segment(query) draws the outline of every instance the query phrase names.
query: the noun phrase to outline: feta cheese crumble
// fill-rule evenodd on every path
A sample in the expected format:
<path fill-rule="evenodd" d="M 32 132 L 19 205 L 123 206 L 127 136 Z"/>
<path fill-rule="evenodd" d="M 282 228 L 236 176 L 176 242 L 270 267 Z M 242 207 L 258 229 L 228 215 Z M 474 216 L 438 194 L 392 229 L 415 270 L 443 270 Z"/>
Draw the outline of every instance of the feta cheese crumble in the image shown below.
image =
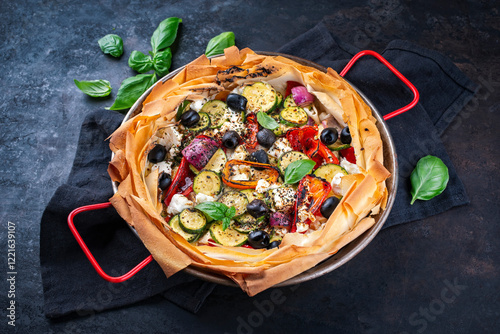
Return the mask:
<path fill-rule="evenodd" d="M 181 194 L 175 194 L 172 198 L 169 205 L 167 209 L 167 213 L 174 215 L 179 213 L 184 209 L 192 207 L 194 203 L 188 199 L 188 198 Z"/>
<path fill-rule="evenodd" d="M 267 152 L 267 154 L 277 159 L 284 153 L 288 152 L 293 150 L 290 143 L 286 137 L 280 137 L 282 138 L 278 138 Z"/>
<path fill-rule="evenodd" d="M 360 172 L 359 167 L 355 164 L 350 163 L 350 162 L 343 158 L 342 159 L 340 165 L 342 167 L 350 174 L 359 174 Z"/>

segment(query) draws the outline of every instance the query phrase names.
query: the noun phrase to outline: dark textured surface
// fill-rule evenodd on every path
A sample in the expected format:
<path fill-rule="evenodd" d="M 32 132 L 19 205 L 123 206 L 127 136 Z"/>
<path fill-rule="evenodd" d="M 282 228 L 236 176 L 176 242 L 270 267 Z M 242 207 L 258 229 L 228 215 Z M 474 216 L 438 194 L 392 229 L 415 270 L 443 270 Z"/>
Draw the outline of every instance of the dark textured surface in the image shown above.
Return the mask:
<path fill-rule="evenodd" d="M 110 1 L 90 2 L 0 2 L 0 84 L 2 91 L 0 106 L 2 134 L 0 145 L 1 224 L 0 247 L 6 248 L 6 221 L 16 222 L 16 251 L 18 272 L 16 286 L 17 320 L 15 329 L 9 328 L 5 317 L 7 304 L 5 279 L 0 285 L 2 316 L 0 332 L 66 333 L 164 332 L 175 333 L 212 332 L 288 332 L 441 333 L 498 333 L 500 313 L 499 190 L 498 166 L 500 154 L 499 126 L 500 118 L 499 4 L 493 1 L 456 1 L 446 5 L 436 1 L 413 2 L 372 0 L 368 1 L 317 1 L 313 6 L 297 1 L 260 3 L 256 1 L 199 1 L 179 2 L 155 1 L 151 3 Z M 405 39 L 441 52 L 452 59 L 467 75 L 482 86 L 477 96 L 444 133 L 443 141 L 471 200 L 470 204 L 418 222 L 391 228 L 379 234 L 367 248 L 346 265 L 328 275 L 297 287 L 269 290 L 251 299 L 235 288 L 217 287 L 197 316 L 193 315 L 158 297 L 129 307 L 88 316 L 49 321 L 42 314 L 43 301 L 39 268 L 38 238 L 40 217 L 55 189 L 67 179 L 74 156 L 81 123 L 87 113 L 111 104 L 113 99 L 94 100 L 75 89 L 72 79 L 108 79 L 114 88 L 113 98 L 122 79 L 134 74 L 125 64 L 131 50 L 148 51 L 150 34 L 161 20 L 170 16 L 180 16 L 184 21 L 174 53 L 173 69 L 197 57 L 212 36 L 227 30 L 235 31 L 238 46 L 271 51 L 311 28 L 324 17 L 338 32 L 338 36 L 358 46 L 381 51 L 392 39 Z M 106 33 L 116 33 L 124 38 L 125 53 L 120 60 L 102 55 L 96 41 Z M 7 273 L 5 255 L 0 269 Z M 461 289 L 447 289 L 454 281 Z"/>

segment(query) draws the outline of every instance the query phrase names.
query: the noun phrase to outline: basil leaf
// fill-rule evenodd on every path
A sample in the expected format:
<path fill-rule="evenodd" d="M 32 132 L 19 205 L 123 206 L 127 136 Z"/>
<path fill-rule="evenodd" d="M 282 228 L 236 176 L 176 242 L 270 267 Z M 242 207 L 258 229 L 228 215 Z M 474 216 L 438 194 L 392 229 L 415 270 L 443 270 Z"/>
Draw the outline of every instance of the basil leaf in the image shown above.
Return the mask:
<path fill-rule="evenodd" d="M 306 159 L 298 160 L 293 162 L 288 165 L 285 171 L 285 175 L 284 180 L 285 184 L 293 184 L 301 180 L 305 176 L 311 172 L 316 163 L 312 160 Z"/>
<path fill-rule="evenodd" d="M 257 115 L 257 120 L 259 124 L 263 127 L 267 129 L 272 130 L 276 129 L 279 125 L 276 121 L 275 119 L 268 115 L 264 112 L 258 112 Z"/>
<path fill-rule="evenodd" d="M 154 55 L 153 61 L 153 65 L 155 70 L 159 77 L 162 77 L 168 74 L 171 65 L 172 55 L 171 50 L 172 49 L 168 48 L 166 50 L 158 52 Z"/>
<path fill-rule="evenodd" d="M 131 54 L 128 61 L 128 65 L 134 70 L 140 73 L 144 73 L 150 71 L 153 67 L 153 62 L 150 56 L 138 51 L 133 50 Z"/>
<path fill-rule="evenodd" d="M 105 36 L 98 40 L 98 43 L 103 53 L 108 54 L 109 54 L 114 57 L 120 57 L 123 53 L 123 43 L 122 38 L 117 35 L 113 34 L 109 34 Z"/>
<path fill-rule="evenodd" d="M 195 208 L 203 212 L 210 217 L 215 220 L 223 220 L 224 217 L 225 219 L 225 212 L 226 212 L 228 208 L 225 204 L 218 202 L 204 202 L 195 206 Z"/>
<path fill-rule="evenodd" d="M 420 159 L 410 177 L 412 186 L 411 194 L 412 194 L 411 206 L 417 199 L 422 200 L 429 200 L 442 193 L 445 189 L 449 180 L 449 175 L 447 166 L 442 161 L 440 158 L 429 155 Z"/>
<path fill-rule="evenodd" d="M 233 32 L 224 32 L 219 35 L 211 39 L 208 44 L 205 53 L 207 57 L 224 53 L 224 49 L 235 45 L 235 36 Z"/>
<path fill-rule="evenodd" d="M 190 104 L 191 102 L 187 100 L 184 100 L 180 106 L 179 106 L 177 111 L 175 120 L 179 122 L 182 115 L 187 108 Z"/>
<path fill-rule="evenodd" d="M 236 210 L 234 206 L 232 206 L 226 211 L 225 216 L 229 219 L 233 218 L 235 216 Z"/>
<path fill-rule="evenodd" d="M 109 81 L 103 80 L 81 81 L 74 79 L 75 84 L 81 91 L 90 96 L 95 97 L 104 97 L 110 94 L 112 89 Z"/>
<path fill-rule="evenodd" d="M 172 17 L 166 19 L 162 21 L 154 32 L 151 38 L 151 44 L 153 53 L 160 51 L 170 46 L 175 40 L 177 33 L 179 25 L 182 21 L 182 19 L 176 17 Z"/>
<path fill-rule="evenodd" d="M 155 83 L 156 77 L 154 73 L 152 74 L 140 74 L 136 76 L 127 78 L 122 82 L 117 94 L 116 98 L 112 106 L 105 109 L 112 110 L 120 110 L 130 108 L 145 91 Z"/>
<path fill-rule="evenodd" d="M 224 232 L 230 225 L 231 220 L 229 218 L 225 217 L 222 220 L 223 224 L 222 228 Z"/>

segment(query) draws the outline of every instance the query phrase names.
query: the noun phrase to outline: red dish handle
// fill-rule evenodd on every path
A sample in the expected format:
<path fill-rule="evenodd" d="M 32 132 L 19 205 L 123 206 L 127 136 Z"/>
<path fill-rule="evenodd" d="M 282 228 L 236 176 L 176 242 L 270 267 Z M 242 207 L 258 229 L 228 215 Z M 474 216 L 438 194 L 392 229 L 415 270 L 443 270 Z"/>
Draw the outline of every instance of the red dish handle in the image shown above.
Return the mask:
<path fill-rule="evenodd" d="M 110 202 L 91 205 L 83 206 L 76 209 L 71 212 L 68 217 L 68 225 L 73 235 L 83 251 L 91 263 L 94 268 L 101 277 L 110 282 L 114 283 L 118 283 L 123 282 L 129 279 L 133 276 L 153 260 L 152 254 L 141 262 L 135 267 L 127 273 L 121 276 L 117 277 L 110 276 L 105 273 L 100 266 L 94 257 L 81 237 L 74 224 L 73 219 L 76 215 L 83 212 L 106 208 L 111 206 Z"/>
<path fill-rule="evenodd" d="M 354 56 L 340 73 L 340 76 L 344 77 L 358 59 L 366 55 L 370 55 L 376 58 L 392 71 L 399 79 L 409 87 L 412 92 L 414 96 L 413 101 L 409 104 L 403 107 L 384 116 L 383 117 L 385 121 L 393 117 L 401 114 L 409 110 L 414 107 L 417 103 L 419 99 L 419 93 L 415 86 L 404 76 L 392 65 L 384 58 L 379 54 L 373 51 L 369 50 L 365 50 L 358 53 Z"/>

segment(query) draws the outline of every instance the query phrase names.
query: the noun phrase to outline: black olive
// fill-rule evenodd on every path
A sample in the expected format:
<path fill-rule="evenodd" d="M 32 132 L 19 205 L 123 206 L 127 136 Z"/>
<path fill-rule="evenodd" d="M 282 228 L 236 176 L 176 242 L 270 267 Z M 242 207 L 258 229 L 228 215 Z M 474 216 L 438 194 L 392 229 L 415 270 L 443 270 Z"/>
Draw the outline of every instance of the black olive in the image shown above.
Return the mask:
<path fill-rule="evenodd" d="M 247 100 L 244 96 L 237 94 L 232 93 L 227 96 L 226 102 L 229 108 L 236 111 L 245 111 L 246 109 L 247 104 Z"/>
<path fill-rule="evenodd" d="M 159 178 L 158 182 L 159 184 L 159 188 L 163 191 L 167 189 L 170 185 L 172 180 L 170 175 L 166 173 L 162 173 Z"/>
<path fill-rule="evenodd" d="M 166 156 L 166 149 L 163 145 L 159 144 L 156 144 L 154 148 L 148 153 L 148 161 L 152 163 L 158 163 L 164 161 L 164 160 Z"/>
<path fill-rule="evenodd" d="M 262 230 L 257 230 L 249 233 L 248 238 L 248 244 L 254 248 L 257 249 L 266 248 L 269 246 L 270 238 L 269 234 L 266 232 Z"/>
<path fill-rule="evenodd" d="M 229 149 L 234 149 L 238 144 L 240 140 L 240 136 L 239 135 L 236 131 L 232 130 L 230 130 L 225 133 L 222 138 L 222 142 L 225 147 Z"/>
<path fill-rule="evenodd" d="M 258 199 L 254 199 L 253 201 L 248 204 L 247 205 L 247 210 L 250 215 L 255 218 L 258 218 L 267 214 L 268 210 L 267 206 L 266 205 L 263 201 Z"/>
<path fill-rule="evenodd" d="M 181 115 L 181 124 L 186 127 L 189 128 L 194 126 L 198 123 L 200 119 L 200 115 L 196 111 L 192 110 L 190 110 Z"/>
<path fill-rule="evenodd" d="M 340 135 L 340 139 L 343 144 L 350 144 L 352 140 L 352 138 L 350 133 L 349 126 L 348 128 L 347 126 L 343 128 Z"/>
<path fill-rule="evenodd" d="M 252 161 L 259 162 L 257 163 L 270 164 L 269 159 L 267 153 L 263 150 L 261 149 L 251 153 Z"/>
<path fill-rule="evenodd" d="M 330 127 L 331 128 L 327 128 L 322 131 L 320 136 L 321 142 L 322 142 L 326 145 L 330 145 L 336 142 L 338 138 L 338 132 L 336 128 Z"/>
<path fill-rule="evenodd" d="M 281 240 L 276 240 L 272 242 L 268 245 L 267 249 L 277 248 L 281 243 Z"/>
<path fill-rule="evenodd" d="M 264 128 L 257 133 L 257 140 L 260 145 L 266 148 L 270 148 L 274 143 L 276 140 L 276 136 L 271 130 Z"/>
<path fill-rule="evenodd" d="M 338 198 L 334 197 L 328 197 L 323 203 L 320 209 L 321 214 L 326 218 L 329 218 L 339 203 L 340 201 Z"/>

